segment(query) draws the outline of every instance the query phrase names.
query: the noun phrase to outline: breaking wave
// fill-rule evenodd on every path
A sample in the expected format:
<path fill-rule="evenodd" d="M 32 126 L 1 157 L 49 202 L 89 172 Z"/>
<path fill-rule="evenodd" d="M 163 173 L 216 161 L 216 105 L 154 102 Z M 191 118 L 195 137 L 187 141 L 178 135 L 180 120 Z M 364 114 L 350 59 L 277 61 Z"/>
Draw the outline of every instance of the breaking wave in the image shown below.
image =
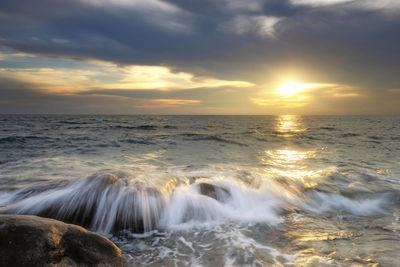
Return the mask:
<path fill-rule="evenodd" d="M 352 199 L 338 194 L 317 192 L 299 194 L 297 190 L 290 190 L 288 186 L 271 181 L 259 183 L 249 184 L 233 179 L 222 179 L 196 178 L 189 182 L 172 178 L 168 180 L 161 186 L 156 187 L 144 179 L 136 178 L 132 179 L 109 174 L 102 174 L 72 181 L 64 181 L 32 185 L 27 187 L 10 192 L 0 193 L 0 213 L 29 214 L 53 218 L 69 223 L 77 224 L 101 233 L 115 234 L 122 230 L 127 230 L 138 233 L 167 229 L 182 228 L 233 221 L 240 223 L 264 223 L 272 226 L 283 222 L 282 213 L 288 208 L 297 208 L 319 213 L 328 212 L 335 212 L 348 213 L 360 216 L 382 213 L 388 196 L 383 196 L 366 199 Z"/>

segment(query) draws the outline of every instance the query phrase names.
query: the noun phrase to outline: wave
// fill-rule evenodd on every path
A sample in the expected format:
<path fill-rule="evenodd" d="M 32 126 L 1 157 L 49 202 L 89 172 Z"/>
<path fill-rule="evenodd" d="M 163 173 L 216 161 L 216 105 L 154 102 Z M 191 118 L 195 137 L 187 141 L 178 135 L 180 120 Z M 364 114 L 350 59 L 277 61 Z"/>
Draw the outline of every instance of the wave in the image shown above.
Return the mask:
<path fill-rule="evenodd" d="M 381 214 L 385 213 L 385 206 L 391 202 L 389 194 L 379 194 L 366 198 L 354 199 L 337 194 L 332 193 L 318 192 L 313 191 L 309 196 L 309 204 L 304 206 L 304 208 L 311 211 L 320 213 L 331 212 L 337 212 L 353 214 L 353 215 L 366 216 L 372 215 Z"/>
<path fill-rule="evenodd" d="M 58 121 L 58 123 L 64 124 L 79 125 L 89 124 L 88 122 L 84 122 L 70 121 Z"/>
<path fill-rule="evenodd" d="M 178 129 L 178 127 L 177 126 L 169 125 L 164 125 L 163 128 L 168 129 Z"/>
<path fill-rule="evenodd" d="M 122 178 L 112 175 L 95 175 L 90 177 L 69 182 L 64 182 L 33 185 L 7 194 L 3 194 L 0 198 L 1 213 L 24 214 L 30 214 L 57 219 L 69 223 L 78 224 L 102 233 L 115 233 L 124 229 L 134 232 L 146 232 L 156 229 L 165 229 L 178 226 L 228 220 L 251 221 L 261 221 L 271 224 L 275 224 L 281 222 L 278 212 L 281 200 L 270 191 L 243 187 L 243 184 L 224 181 L 213 181 L 202 178 L 198 179 L 192 184 L 183 184 L 177 187 L 172 186 L 172 190 L 166 190 L 166 186 L 156 188 L 149 185 L 143 180 Z"/>
<path fill-rule="evenodd" d="M 159 127 L 152 125 L 148 125 L 132 126 L 117 125 L 115 126 L 113 127 L 115 128 L 120 129 L 124 129 L 133 130 L 131 129 L 140 130 L 155 130 Z"/>
<path fill-rule="evenodd" d="M 297 190 L 293 190 L 292 186 L 269 180 L 264 180 L 248 183 L 232 178 L 205 178 L 200 176 L 180 181 L 174 177 L 155 187 L 153 179 L 119 177 L 109 174 L 98 174 L 87 178 L 70 181 L 63 181 L 33 185 L 18 190 L 0 193 L 0 213 L 17 214 L 30 214 L 57 219 L 69 223 L 77 224 L 104 234 L 119 234 L 123 229 L 136 233 L 148 232 L 154 230 L 177 229 L 196 227 L 203 225 L 216 224 L 232 221 L 239 223 L 261 223 L 273 226 L 283 222 L 285 211 L 290 211 L 294 208 L 319 213 L 347 213 L 359 216 L 365 216 L 384 213 L 385 207 L 390 201 L 390 196 L 383 194 L 356 199 L 333 193 L 320 192 L 313 190 L 303 194 Z"/>
<path fill-rule="evenodd" d="M 8 136 L 6 137 L 0 138 L 0 144 L 3 143 L 24 143 L 30 140 L 41 140 L 50 139 L 46 137 L 32 136 Z"/>
<path fill-rule="evenodd" d="M 360 136 L 360 134 L 354 133 L 345 133 L 340 136 L 345 138 L 348 137 L 356 137 Z"/>
<path fill-rule="evenodd" d="M 238 145 L 239 146 L 248 146 L 248 145 L 243 143 L 232 140 L 229 140 L 215 135 L 211 135 L 195 133 L 186 133 L 182 134 L 179 134 L 187 138 L 192 141 L 213 141 L 221 143 Z"/>
<path fill-rule="evenodd" d="M 328 126 L 324 127 L 319 127 L 319 129 L 324 130 L 333 131 L 338 130 L 334 127 L 331 127 Z"/>
<path fill-rule="evenodd" d="M 149 141 L 145 139 L 141 139 L 135 138 L 137 139 L 130 138 L 126 138 L 128 139 L 123 139 L 117 140 L 120 142 L 134 144 L 151 145 L 155 145 L 156 143 Z"/>

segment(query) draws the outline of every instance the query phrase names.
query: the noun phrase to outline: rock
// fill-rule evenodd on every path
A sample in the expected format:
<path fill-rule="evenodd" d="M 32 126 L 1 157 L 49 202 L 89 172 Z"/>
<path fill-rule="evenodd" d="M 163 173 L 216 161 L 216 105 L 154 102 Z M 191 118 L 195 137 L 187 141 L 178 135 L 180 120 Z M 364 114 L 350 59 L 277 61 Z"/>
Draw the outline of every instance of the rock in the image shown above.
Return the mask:
<path fill-rule="evenodd" d="M 107 266 L 122 266 L 122 261 L 121 250 L 106 238 L 98 234 L 87 231 L 83 228 L 78 226 L 64 223 L 56 220 L 37 217 L 29 215 L 0 215 L 0 266 Z"/>
<path fill-rule="evenodd" d="M 55 219 L 66 223 L 78 225 L 103 233 L 111 233 L 117 236 L 119 231 L 124 230 L 128 230 L 137 233 L 147 232 L 155 229 L 164 208 L 164 199 L 162 193 L 158 190 L 147 186 L 139 182 L 124 180 L 112 175 L 95 175 L 91 177 L 70 182 L 65 181 L 54 183 L 33 185 L 17 191 L 12 196 L 6 206 L 0 209 L 0 214 L 12 214 L 35 215 L 42 217 Z"/>
<path fill-rule="evenodd" d="M 161 216 L 161 212 L 164 208 L 164 202 L 161 193 L 157 190 L 150 188 L 143 188 L 138 191 L 126 191 L 124 195 L 120 197 L 117 212 L 111 232 L 115 235 L 119 236 L 119 231 L 124 230 L 128 230 L 135 233 L 142 233 L 156 229 L 157 224 Z"/>
<path fill-rule="evenodd" d="M 230 197 L 231 196 L 228 190 L 220 186 L 214 185 L 207 183 L 199 183 L 198 185 L 200 189 L 200 193 L 207 196 L 215 199 L 219 201 L 223 201 Z"/>

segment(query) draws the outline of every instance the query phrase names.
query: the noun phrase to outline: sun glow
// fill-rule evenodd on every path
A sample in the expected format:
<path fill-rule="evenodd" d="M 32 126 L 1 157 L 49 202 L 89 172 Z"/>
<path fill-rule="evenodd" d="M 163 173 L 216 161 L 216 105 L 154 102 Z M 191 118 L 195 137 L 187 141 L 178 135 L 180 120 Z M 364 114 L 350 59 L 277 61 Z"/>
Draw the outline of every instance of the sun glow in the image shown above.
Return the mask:
<path fill-rule="evenodd" d="M 276 89 L 276 92 L 277 94 L 289 97 L 306 89 L 314 87 L 312 84 L 302 83 L 290 82 L 286 82 L 282 84 Z"/>

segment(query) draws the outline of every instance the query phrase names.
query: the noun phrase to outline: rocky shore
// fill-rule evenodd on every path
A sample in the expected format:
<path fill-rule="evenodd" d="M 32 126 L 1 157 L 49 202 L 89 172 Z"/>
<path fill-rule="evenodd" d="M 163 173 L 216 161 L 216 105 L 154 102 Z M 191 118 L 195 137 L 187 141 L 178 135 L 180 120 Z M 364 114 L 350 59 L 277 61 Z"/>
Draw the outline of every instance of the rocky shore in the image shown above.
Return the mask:
<path fill-rule="evenodd" d="M 122 261 L 121 250 L 105 237 L 95 233 L 90 232 L 79 226 L 64 223 L 56 220 L 27 215 L 0 215 L 0 266 L 122 266 Z"/>

